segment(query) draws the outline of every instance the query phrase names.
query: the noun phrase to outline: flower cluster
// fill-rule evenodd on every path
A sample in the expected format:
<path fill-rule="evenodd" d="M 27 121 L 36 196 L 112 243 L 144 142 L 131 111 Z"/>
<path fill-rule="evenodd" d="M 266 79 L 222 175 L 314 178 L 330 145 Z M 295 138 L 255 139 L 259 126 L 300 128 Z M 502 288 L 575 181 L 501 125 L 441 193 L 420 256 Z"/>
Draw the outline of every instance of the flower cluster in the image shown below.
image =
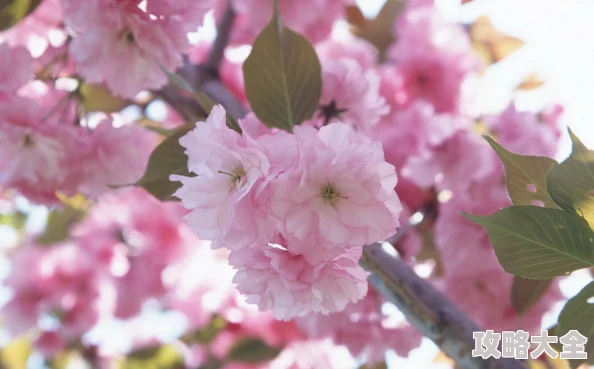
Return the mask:
<path fill-rule="evenodd" d="M 42 328 L 60 337 L 63 342 L 70 342 L 89 330 L 100 321 L 111 317 L 124 318 L 132 317 L 139 313 L 143 303 L 148 299 L 163 296 L 167 291 L 164 275 L 165 270 L 185 259 L 196 246 L 196 239 L 188 228 L 179 225 L 183 211 L 178 205 L 161 203 L 141 189 L 132 189 L 102 196 L 84 220 L 74 226 L 69 239 L 44 247 L 36 244 L 33 239 L 16 254 L 13 260 L 13 272 L 5 283 L 13 290 L 14 296 L 3 309 L 10 330 L 18 335 L 35 327 L 40 319 L 50 318 L 55 322 Z"/>
<path fill-rule="evenodd" d="M 399 225 L 398 218 L 401 206 L 394 189 L 397 179 L 394 167 L 384 161 L 381 144 L 359 135 L 346 124 L 333 123 L 317 129 L 307 125 L 294 127 L 294 135 L 281 131 L 271 131 L 257 136 L 241 135 L 226 126 L 225 111 L 220 105 L 213 109 L 206 122 L 198 122 L 195 129 L 179 140 L 189 157 L 188 166 L 195 177 L 172 176 L 172 180 L 180 181 L 183 185 L 175 194 L 191 212 L 184 218 L 199 238 L 213 241 L 213 247 L 225 247 L 231 251 L 229 261 L 238 271 L 234 280 L 240 291 L 248 296 L 248 302 L 256 304 L 263 310 L 272 310 L 279 319 L 287 319 L 312 312 L 329 313 L 342 310 L 347 303 L 359 301 L 367 292 L 366 273 L 357 263 L 364 245 L 383 240 L 394 234 Z"/>
<path fill-rule="evenodd" d="M 56 192 L 60 192 L 70 196 L 78 192 L 94 197 L 106 192 L 110 186 L 127 185 L 135 182 L 143 174 L 151 151 L 156 143 L 151 133 L 141 127 L 128 125 L 118 128 L 114 127 L 111 119 L 107 118 L 100 122 L 93 131 L 81 126 L 62 124 L 57 115 L 72 116 L 68 106 L 64 107 L 62 112 L 52 114 L 51 110 L 42 106 L 43 101 L 34 100 L 29 97 L 9 96 L 0 101 L 0 186 L 15 189 L 35 202 L 49 204 L 57 202 Z M 42 85 L 42 98 L 50 100 L 45 105 L 60 104 L 59 100 L 68 98 L 66 92 L 50 89 Z"/>
<path fill-rule="evenodd" d="M 160 68 L 173 70 L 182 65 L 182 53 L 187 51 L 189 44 L 186 34 L 197 29 L 202 23 L 205 13 L 214 6 L 214 0 L 201 0 L 197 1 L 151 0 L 143 2 L 139 0 L 122 1 L 114 0 L 93 0 L 82 2 L 74 0 L 61 0 L 64 7 L 64 21 L 76 34 L 70 46 L 69 51 L 83 77 L 91 83 L 105 83 L 116 95 L 132 98 L 142 90 L 159 88 L 166 84 L 167 78 Z"/>
<path fill-rule="evenodd" d="M 353 4 L 353 0 L 304 0 L 300 1 L 286 0 L 279 0 L 278 4 L 279 10 L 289 28 L 307 37 L 313 42 L 323 41 L 330 33 L 335 22 L 344 17 L 345 6 Z M 237 16 L 232 36 L 232 42 L 236 44 L 252 44 L 257 34 L 269 23 L 272 13 L 271 1 L 265 0 L 232 0 L 231 2 Z M 223 8 L 228 2 L 224 0 L 218 0 L 216 13 L 222 13 Z M 322 13 L 311 9 L 325 9 Z"/>

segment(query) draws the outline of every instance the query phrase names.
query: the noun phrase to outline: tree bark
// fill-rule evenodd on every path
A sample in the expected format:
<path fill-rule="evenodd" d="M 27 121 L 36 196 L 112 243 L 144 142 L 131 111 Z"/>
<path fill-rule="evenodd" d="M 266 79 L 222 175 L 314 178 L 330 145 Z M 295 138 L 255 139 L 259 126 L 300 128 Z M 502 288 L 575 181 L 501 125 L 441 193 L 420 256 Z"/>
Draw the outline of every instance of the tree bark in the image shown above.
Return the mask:
<path fill-rule="evenodd" d="M 386 299 L 396 305 L 399 310 L 405 315 L 410 324 L 439 346 L 442 351 L 455 361 L 460 368 L 469 369 L 527 369 L 526 365 L 519 360 L 504 358 L 497 359 L 491 358 L 485 360 L 480 357 L 472 357 L 471 352 L 475 346 L 472 332 L 483 330 L 461 310 L 444 295 L 433 287 L 428 281 L 420 277 L 402 260 L 391 255 L 384 250 L 381 244 L 376 243 L 365 247 L 360 262 L 363 267 L 371 273 L 369 281 Z"/>

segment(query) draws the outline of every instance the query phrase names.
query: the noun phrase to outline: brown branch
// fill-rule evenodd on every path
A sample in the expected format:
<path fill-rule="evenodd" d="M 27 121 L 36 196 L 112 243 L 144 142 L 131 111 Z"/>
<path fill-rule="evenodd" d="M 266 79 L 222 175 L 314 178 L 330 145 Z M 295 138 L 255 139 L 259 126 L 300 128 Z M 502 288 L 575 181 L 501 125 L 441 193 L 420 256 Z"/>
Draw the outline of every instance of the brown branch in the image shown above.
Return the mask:
<path fill-rule="evenodd" d="M 209 68 L 215 71 L 217 71 L 224 57 L 224 53 L 225 49 L 228 44 L 233 23 L 235 18 L 235 14 L 230 0 L 228 2 L 222 17 L 217 27 L 217 36 L 212 46 L 211 51 L 205 64 L 206 68 Z"/>
<path fill-rule="evenodd" d="M 223 105 L 231 116 L 237 119 L 245 116 L 247 112 L 243 106 L 227 89 L 220 80 L 219 71 L 220 65 L 224 57 L 224 52 L 229 40 L 235 14 L 229 1 L 220 22 L 217 27 L 217 36 L 213 44 L 206 62 L 200 65 L 193 65 L 188 58 L 184 58 L 184 65 L 176 72 L 196 91 L 200 91 L 208 95 L 213 99 Z M 187 122 L 194 122 L 205 117 L 206 113 L 192 97 L 181 92 L 177 87 L 170 83 L 161 90 L 154 92 L 154 95 L 162 99 L 177 110 Z"/>
<path fill-rule="evenodd" d="M 527 369 L 526 365 L 519 360 L 502 358 L 498 360 L 491 358 L 485 360 L 479 357 L 472 357 L 471 352 L 474 348 L 473 332 L 482 330 L 469 317 L 446 297 L 438 291 L 427 281 L 420 277 L 400 259 L 393 257 L 384 251 L 381 244 L 377 243 L 365 247 L 360 262 L 363 267 L 372 273 L 369 279 L 370 283 L 387 299 L 395 304 L 413 326 L 439 346 L 460 368 L 471 369 Z"/>

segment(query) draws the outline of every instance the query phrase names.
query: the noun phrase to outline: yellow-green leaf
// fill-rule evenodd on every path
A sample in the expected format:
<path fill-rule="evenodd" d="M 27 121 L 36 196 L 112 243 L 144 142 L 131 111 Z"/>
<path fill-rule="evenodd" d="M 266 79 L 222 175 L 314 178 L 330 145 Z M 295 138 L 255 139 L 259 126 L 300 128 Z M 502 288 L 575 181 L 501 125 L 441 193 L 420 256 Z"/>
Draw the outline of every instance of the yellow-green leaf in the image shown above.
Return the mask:
<path fill-rule="evenodd" d="M 17 211 L 17 212 L 6 214 L 0 214 L 0 225 L 3 225 L 11 227 L 17 230 L 21 230 L 25 225 L 26 220 L 28 216 L 24 213 Z"/>
<path fill-rule="evenodd" d="M 221 316 L 215 315 L 207 326 L 186 334 L 180 339 L 184 342 L 189 345 L 196 344 L 196 343 L 204 345 L 209 344 L 225 327 L 227 323 Z"/>
<path fill-rule="evenodd" d="M 33 12 L 41 2 L 43 0 L 0 0 L 0 31 L 5 30 L 17 24 L 21 20 Z"/>
<path fill-rule="evenodd" d="M 188 158 L 183 147 L 179 143 L 179 139 L 193 129 L 195 125 L 186 125 L 181 128 L 175 133 L 164 140 L 154 149 L 150 156 L 146 171 L 143 176 L 135 185 L 142 187 L 158 199 L 164 201 L 178 201 L 178 199 L 172 196 L 181 186 L 181 182 L 173 182 L 169 180 L 170 175 L 194 176 L 189 171 L 187 166 Z"/>
<path fill-rule="evenodd" d="M 380 62 L 384 59 L 386 50 L 395 41 L 394 32 L 394 24 L 397 18 L 405 8 L 405 0 L 387 0 L 378 14 L 375 19 L 355 22 L 351 22 L 351 33 L 370 42 L 378 49 Z M 356 14 L 352 9 L 349 14 Z M 353 20 L 358 19 L 354 17 L 348 20 Z"/>
<path fill-rule="evenodd" d="M 562 336 L 570 330 L 577 330 L 583 335 L 588 337 L 594 333 L 594 303 L 587 301 L 594 297 L 594 282 L 590 282 L 576 295 L 567 302 L 559 316 L 559 325 L 556 331 L 557 336 Z"/>
<path fill-rule="evenodd" d="M 591 226 L 594 226 L 594 151 L 588 149 L 571 130 L 569 132 L 572 142 L 573 149 L 571 155 L 564 161 L 552 169 L 549 174 L 547 180 L 548 191 L 555 202 L 560 205 L 563 209 L 577 213 L 586 219 Z"/>
<path fill-rule="evenodd" d="M 555 330 L 555 335 L 561 337 L 571 330 L 577 330 L 583 335 L 589 338 L 585 348 L 588 355 L 588 360 L 570 360 L 570 366 L 575 369 L 582 363 L 587 361 L 590 364 L 594 364 L 594 304 L 590 301 L 594 296 L 594 282 L 589 282 L 579 293 L 569 300 L 563 308 L 559 316 L 557 328 Z"/>
<path fill-rule="evenodd" d="M 81 82 L 78 91 L 82 105 L 86 112 L 97 112 L 95 111 L 110 113 L 118 112 L 130 104 L 125 100 L 114 96 L 105 86 Z"/>
<path fill-rule="evenodd" d="M 565 275 L 573 271 L 594 265 L 594 233 L 584 219 L 574 214 L 558 209 L 544 208 L 533 206 L 513 206 L 501 210 L 489 216 L 482 216 L 464 215 L 487 230 L 496 254 L 502 267 L 509 273 L 532 279 L 543 279 Z"/>
<path fill-rule="evenodd" d="M 229 351 L 228 356 L 229 360 L 233 361 L 256 364 L 268 361 L 274 359 L 280 352 L 282 348 L 268 346 L 265 342 L 257 338 L 244 338 L 235 342 Z"/>
<path fill-rule="evenodd" d="M 41 245 L 50 245 L 64 240 L 68 238 L 70 229 L 75 223 L 83 219 L 87 213 L 88 203 L 84 196 L 79 195 L 69 198 L 59 195 L 58 196 L 62 199 L 63 209 L 55 209 L 50 212 L 44 232 L 37 237 L 37 243 Z"/>
<path fill-rule="evenodd" d="M 31 346 L 30 342 L 25 339 L 18 339 L 11 342 L 5 346 L 0 349 L 0 368 L 5 369 L 22 369 L 26 368 L 26 364 L 28 360 L 29 356 L 31 352 Z"/>
<path fill-rule="evenodd" d="M 518 205 L 535 205 L 541 202 L 545 207 L 556 208 L 560 208 L 550 196 L 547 190 L 547 173 L 558 163 L 550 158 L 516 154 L 509 151 L 504 148 L 488 136 L 483 136 L 497 153 L 505 168 L 506 184 L 510 198 L 513 204 Z"/>
<path fill-rule="evenodd" d="M 291 132 L 295 126 L 311 118 L 318 107 L 322 87 L 321 72 L 321 66 L 314 48 L 305 37 L 287 28 L 284 24 L 276 7 L 270 23 L 260 33 L 254 43 L 250 54 L 243 65 L 243 70 L 246 94 L 254 112 L 266 126 L 279 128 Z"/>
<path fill-rule="evenodd" d="M 183 357 L 179 351 L 173 346 L 166 345 L 164 346 L 157 346 L 144 348 L 133 351 L 123 360 L 118 363 L 118 369 L 179 369 L 184 368 L 184 364 Z"/>
<path fill-rule="evenodd" d="M 512 302 L 512 306 L 517 313 L 522 315 L 528 311 L 539 299 L 547 289 L 552 281 L 551 279 L 529 279 L 518 276 L 514 276 L 512 287 L 512 294 L 511 298 Z"/>

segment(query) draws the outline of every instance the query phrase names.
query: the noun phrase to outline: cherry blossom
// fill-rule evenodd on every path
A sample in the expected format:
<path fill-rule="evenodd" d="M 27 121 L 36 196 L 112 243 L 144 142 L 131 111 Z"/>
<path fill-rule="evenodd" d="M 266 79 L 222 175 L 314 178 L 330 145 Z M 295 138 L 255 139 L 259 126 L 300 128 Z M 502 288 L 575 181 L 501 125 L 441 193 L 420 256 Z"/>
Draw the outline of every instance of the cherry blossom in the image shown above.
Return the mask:
<path fill-rule="evenodd" d="M 65 21 L 77 34 L 70 45 L 70 53 L 76 62 L 78 69 L 88 82 L 95 83 L 105 82 L 114 93 L 121 96 L 131 98 L 144 89 L 155 89 L 161 87 L 167 82 L 167 77 L 160 69 L 174 70 L 182 64 L 181 54 L 187 50 L 189 45 L 186 35 L 188 25 L 175 15 L 170 8 L 164 8 L 158 3 L 146 10 L 155 10 L 159 16 L 155 19 L 138 7 L 138 2 L 120 2 L 113 0 L 93 0 L 82 3 L 66 0 L 65 5 Z M 192 19 L 192 25 L 197 23 Z M 185 2 L 190 6 L 191 2 Z"/>
<path fill-rule="evenodd" d="M 239 291 L 247 296 L 247 302 L 258 305 L 261 310 L 272 310 L 276 318 L 285 320 L 312 312 L 318 312 L 324 314 L 342 310 L 348 302 L 355 302 L 362 298 L 367 292 L 367 273 L 357 264 L 360 253 L 356 248 L 348 250 L 333 260 L 315 265 L 311 265 L 301 256 L 293 255 L 281 246 L 265 245 L 234 252 L 230 255 L 229 261 L 232 266 L 238 270 L 234 280 Z"/>
<path fill-rule="evenodd" d="M 333 24 L 344 15 L 344 6 L 353 4 L 353 0 L 309 0 L 303 1 L 281 0 L 279 4 L 279 9 L 285 23 L 291 29 L 302 34 L 313 42 L 322 41 L 331 33 Z M 239 44 L 252 43 L 256 36 L 268 23 L 271 17 L 273 9 L 271 1 L 266 0 L 233 0 L 232 5 L 237 14 L 232 37 L 234 43 Z M 219 0 L 218 14 L 226 2 Z M 315 12 L 310 10 L 323 8 L 325 12 Z"/>
<path fill-rule="evenodd" d="M 347 126 L 342 124 L 330 124 L 318 130 L 306 126 L 294 128 L 299 144 L 299 164 L 295 169 L 287 172 L 275 182 L 271 184 L 271 212 L 277 218 L 283 233 L 303 242 L 308 235 L 317 234 L 328 243 L 328 247 L 342 247 L 346 244 L 359 246 L 382 240 L 392 235 L 398 227 L 398 214 L 401 209 L 400 203 L 393 190 L 396 184 L 396 175 L 392 166 L 383 161 L 383 151 L 378 143 L 361 142 L 359 137 Z M 365 213 L 365 217 L 357 216 Z"/>
<path fill-rule="evenodd" d="M 473 54 L 468 37 L 460 26 L 446 21 L 433 5 L 422 4 L 413 4 L 396 23 L 395 32 L 398 41 L 388 52 L 390 57 L 396 64 L 397 72 L 401 75 L 405 105 L 418 99 L 426 101 L 432 104 L 437 112 L 441 113 L 445 112 L 456 113 L 464 110 L 464 80 L 472 73 L 477 72 L 480 65 L 477 56 Z"/>
<path fill-rule="evenodd" d="M 257 182 L 263 180 L 268 174 L 270 165 L 265 154 L 256 146 L 251 145 L 240 135 L 226 126 L 225 110 L 219 105 L 213 109 L 206 122 L 198 123 L 195 129 L 180 139 L 180 144 L 186 148 L 189 159 L 188 166 L 191 172 L 196 173 L 195 177 L 172 176 L 171 180 L 182 181 L 182 187 L 174 194 L 181 199 L 185 207 L 193 210 L 185 218 L 190 226 L 199 237 L 209 240 L 216 240 L 226 235 L 234 221 L 236 205 L 247 195 Z"/>
<path fill-rule="evenodd" d="M 340 122 L 350 124 L 358 130 L 367 131 L 379 122 L 382 116 L 388 113 L 388 109 L 379 93 L 379 76 L 372 70 L 363 71 L 362 67 L 354 60 L 346 58 L 342 58 L 323 64 L 323 87 L 320 102 L 321 107 L 319 114 L 324 123 L 333 122 Z"/>
<path fill-rule="evenodd" d="M 12 48 L 5 44 L 0 44 L 0 93 L 11 93 L 16 91 L 25 84 L 33 77 L 32 70 L 32 58 L 28 51 L 23 47 L 16 47 Z M 16 65 L 20 66 L 16 70 L 12 67 Z"/>

